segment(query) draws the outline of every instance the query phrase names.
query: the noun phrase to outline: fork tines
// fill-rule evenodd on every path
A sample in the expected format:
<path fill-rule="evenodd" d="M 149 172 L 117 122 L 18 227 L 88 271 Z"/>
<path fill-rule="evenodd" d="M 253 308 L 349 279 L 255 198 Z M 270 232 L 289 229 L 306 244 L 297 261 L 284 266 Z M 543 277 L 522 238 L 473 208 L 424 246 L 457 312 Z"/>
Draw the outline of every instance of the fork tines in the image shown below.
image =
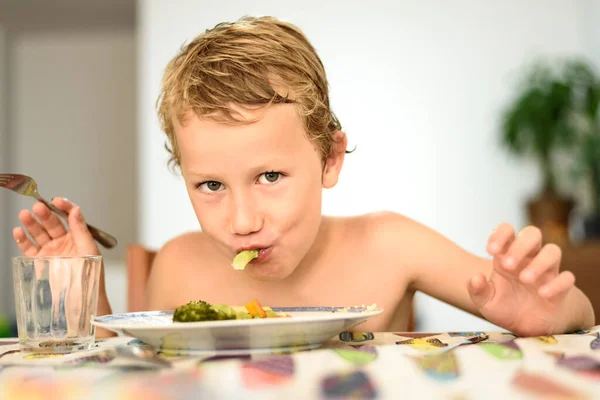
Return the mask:
<path fill-rule="evenodd" d="M 0 185 L 4 185 L 6 184 L 14 178 L 14 175 L 8 174 L 0 174 Z"/>

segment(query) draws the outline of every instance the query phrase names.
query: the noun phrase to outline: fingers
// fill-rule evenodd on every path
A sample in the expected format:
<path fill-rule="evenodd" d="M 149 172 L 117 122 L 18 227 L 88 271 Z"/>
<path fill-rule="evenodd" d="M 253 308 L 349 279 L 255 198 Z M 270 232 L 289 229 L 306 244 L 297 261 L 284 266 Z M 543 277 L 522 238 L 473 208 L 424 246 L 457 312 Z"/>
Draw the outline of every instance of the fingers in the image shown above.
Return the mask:
<path fill-rule="evenodd" d="M 494 269 L 497 270 L 502 269 L 501 263 L 502 257 L 506 252 L 514 240 L 515 236 L 513 227 L 510 224 L 504 223 L 499 225 L 495 228 L 488 241 L 487 248 L 488 253 L 493 256 L 493 261 Z"/>
<path fill-rule="evenodd" d="M 22 210 L 19 215 L 19 218 L 26 230 L 17 227 L 13 231 L 13 238 L 24 255 L 33 255 L 38 254 L 39 250 L 54 239 L 61 238 L 68 233 L 67 228 L 63 225 L 62 220 L 58 217 L 43 203 L 36 203 L 33 207 L 33 214 L 27 210 Z M 68 214 L 67 220 L 71 235 L 70 236 L 76 247 L 82 254 L 91 255 L 99 255 L 101 254 L 88 228 L 80 208 L 73 203 L 64 198 L 56 198 L 52 200 L 52 204 L 57 208 L 64 211 Z"/>
<path fill-rule="evenodd" d="M 540 251 L 542 243 L 542 237 L 541 232 L 537 227 L 529 226 L 519 232 L 518 236 L 516 238 L 512 243 L 504 256 L 502 260 L 502 266 L 508 270 L 516 270 L 522 263 L 526 257 L 533 256 L 537 254 Z"/>
<path fill-rule="evenodd" d="M 575 277 L 572 272 L 568 271 L 564 271 L 555 278 L 538 289 L 538 294 L 541 296 L 548 299 L 555 299 L 565 295 L 574 287 L 575 281 Z"/>
<path fill-rule="evenodd" d="M 67 231 L 59 218 L 43 203 L 37 201 L 32 208 L 33 213 L 25 209 L 20 212 L 18 216 L 19 219 L 25 229 L 17 227 L 13 231 L 13 236 L 15 241 L 22 252 L 26 255 L 32 255 L 37 253 L 39 249 L 47 244 L 53 239 L 66 235 Z M 56 206 L 64 210 L 72 208 L 73 204 L 64 199 L 57 199 L 52 203 Z"/>
<path fill-rule="evenodd" d="M 60 197 L 59 197 L 52 199 L 52 203 L 55 207 L 68 213 L 73 209 L 76 205 L 68 200 L 68 199 Z"/>
<path fill-rule="evenodd" d="M 31 237 L 40 247 L 46 244 L 51 241 L 51 237 L 29 210 L 23 210 L 19 213 L 18 217 L 20 221 L 27 231 Z"/>
<path fill-rule="evenodd" d="M 13 237 L 17 245 L 21 251 L 23 255 L 28 256 L 34 256 L 38 253 L 38 248 L 27 236 L 24 230 L 19 227 L 13 228 Z"/>
<path fill-rule="evenodd" d="M 68 213 L 69 214 L 67 222 L 74 235 L 74 239 L 77 243 L 79 239 L 78 247 L 80 245 L 87 245 L 86 241 L 93 240 L 89 231 L 83 215 L 80 208 L 75 204 L 69 201 L 65 198 L 55 198 L 52 202 L 56 207 Z"/>
<path fill-rule="evenodd" d="M 70 211 L 68 218 L 68 223 L 73 235 L 73 239 L 77 248 L 84 252 L 85 254 L 94 255 L 99 255 L 100 253 L 98 247 L 89 231 L 82 212 L 78 206 L 74 206 Z"/>
<path fill-rule="evenodd" d="M 487 248 L 488 253 L 494 257 L 494 262 L 495 268 L 499 267 L 513 275 L 518 275 L 524 267 L 526 267 L 530 258 L 534 257 L 540 251 L 542 244 L 542 237 L 541 232 L 538 228 L 531 226 L 524 228 L 515 238 L 514 229 L 511 224 L 503 223 L 498 226 L 489 238 Z"/>
<path fill-rule="evenodd" d="M 490 255 L 495 257 L 500 255 L 512 242 L 515 236 L 514 229 L 511 224 L 506 223 L 498 225 L 490 237 L 487 246 L 487 250 Z"/>
<path fill-rule="evenodd" d="M 34 204 L 32 208 L 33 212 L 50 238 L 54 239 L 62 236 L 66 234 L 66 230 L 64 226 L 60 220 L 47 206 L 39 202 Z M 42 246 L 46 243 L 40 243 L 36 237 L 35 239 L 39 245 Z"/>
<path fill-rule="evenodd" d="M 467 285 L 468 291 L 472 301 L 480 309 L 484 307 L 489 300 L 494 296 L 495 290 L 493 284 L 487 280 L 487 279 L 484 275 L 480 273 L 472 277 L 469 281 Z"/>
<path fill-rule="evenodd" d="M 524 283 L 540 286 L 545 284 L 558 275 L 562 254 L 561 248 L 554 244 L 548 244 L 543 247 L 539 253 L 531 262 L 520 274 L 519 278 Z"/>

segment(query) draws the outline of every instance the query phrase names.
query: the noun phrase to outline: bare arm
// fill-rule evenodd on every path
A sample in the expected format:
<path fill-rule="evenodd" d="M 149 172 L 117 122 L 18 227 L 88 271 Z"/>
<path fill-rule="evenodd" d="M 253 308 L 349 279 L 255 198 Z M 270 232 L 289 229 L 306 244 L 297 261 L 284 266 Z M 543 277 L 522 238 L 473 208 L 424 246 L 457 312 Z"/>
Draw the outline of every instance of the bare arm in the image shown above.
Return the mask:
<path fill-rule="evenodd" d="M 178 253 L 177 243 L 169 242 L 160 249 L 154 260 L 148 280 L 146 291 L 146 309 L 151 310 L 166 310 L 172 308 L 173 300 L 177 291 L 181 290 L 181 280 L 174 278 L 180 273 L 174 261 L 178 259 L 174 256 Z"/>
<path fill-rule="evenodd" d="M 471 299 L 466 288 L 466 284 L 471 277 L 479 273 L 488 275 L 493 268 L 491 260 L 476 256 L 460 247 L 441 234 L 417 222 L 401 216 L 395 216 L 396 229 L 400 233 L 396 239 L 402 241 L 402 261 L 410 274 L 411 288 L 422 292 L 481 318 L 483 317 Z"/>
<path fill-rule="evenodd" d="M 479 257 L 468 252 L 440 234 L 416 222 L 400 216 L 393 216 L 397 245 L 402 247 L 402 261 L 409 272 L 413 288 L 502 327 L 522 336 L 562 333 L 591 327 L 595 324 L 593 310 L 589 300 L 574 284 L 574 278 L 570 272 L 559 272 L 560 262 L 560 249 L 553 245 L 541 246 L 541 237 L 535 228 L 529 227 L 516 237 L 509 224 L 504 224 L 500 234 L 507 238 L 490 259 Z M 518 262 L 509 268 L 502 263 L 509 256 L 515 256 Z M 526 277 L 525 271 L 537 272 L 534 278 Z M 504 240 L 499 237 L 492 236 L 490 240 Z"/>
<path fill-rule="evenodd" d="M 104 267 L 104 263 L 103 262 L 101 267 L 99 287 L 97 314 L 99 316 L 112 314 L 112 309 L 107 295 L 106 290 Z M 117 335 L 113 332 L 102 328 L 97 328 L 96 336 L 99 338 L 105 338 Z"/>

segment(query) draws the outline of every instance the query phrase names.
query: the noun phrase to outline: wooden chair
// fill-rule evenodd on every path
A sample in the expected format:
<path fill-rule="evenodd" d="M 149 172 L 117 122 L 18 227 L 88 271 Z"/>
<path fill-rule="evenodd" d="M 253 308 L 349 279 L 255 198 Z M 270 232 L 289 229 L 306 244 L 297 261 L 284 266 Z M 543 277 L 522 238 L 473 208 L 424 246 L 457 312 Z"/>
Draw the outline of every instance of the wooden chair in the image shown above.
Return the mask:
<path fill-rule="evenodd" d="M 128 282 L 127 283 L 127 312 L 148 311 L 145 305 L 146 291 L 147 283 L 155 256 L 158 251 L 150 250 L 140 245 L 129 245 L 127 248 L 127 261 L 126 266 Z M 415 327 L 415 316 L 414 307 L 411 310 L 410 320 L 408 328 L 408 332 L 414 331 Z"/>

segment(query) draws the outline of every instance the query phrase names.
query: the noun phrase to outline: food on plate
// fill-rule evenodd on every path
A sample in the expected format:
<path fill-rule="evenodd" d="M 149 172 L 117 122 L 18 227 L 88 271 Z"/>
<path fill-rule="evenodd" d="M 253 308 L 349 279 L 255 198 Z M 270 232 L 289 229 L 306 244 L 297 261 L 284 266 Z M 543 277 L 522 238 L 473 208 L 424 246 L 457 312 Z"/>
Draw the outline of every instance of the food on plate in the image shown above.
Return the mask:
<path fill-rule="evenodd" d="M 248 311 L 252 317 L 267 318 L 267 314 L 258 301 L 258 300 L 254 299 L 254 300 L 248 303 L 245 307 Z"/>
<path fill-rule="evenodd" d="M 243 250 L 236 255 L 233 260 L 232 265 L 234 269 L 239 270 L 244 270 L 248 263 L 259 256 L 258 250 Z"/>
<path fill-rule="evenodd" d="M 211 304 L 202 300 L 191 301 L 184 305 L 177 307 L 174 312 L 173 317 L 173 322 L 198 322 L 203 321 L 256 319 L 268 318 L 291 317 L 287 314 L 273 311 L 270 307 L 263 307 L 256 298 L 244 306 L 231 306 L 223 304 Z"/>
<path fill-rule="evenodd" d="M 175 309 L 173 316 L 173 321 L 180 322 L 208 321 L 219 320 L 226 320 L 235 319 L 236 317 L 231 307 L 224 307 L 220 305 L 214 306 L 202 300 L 192 301 Z"/>

